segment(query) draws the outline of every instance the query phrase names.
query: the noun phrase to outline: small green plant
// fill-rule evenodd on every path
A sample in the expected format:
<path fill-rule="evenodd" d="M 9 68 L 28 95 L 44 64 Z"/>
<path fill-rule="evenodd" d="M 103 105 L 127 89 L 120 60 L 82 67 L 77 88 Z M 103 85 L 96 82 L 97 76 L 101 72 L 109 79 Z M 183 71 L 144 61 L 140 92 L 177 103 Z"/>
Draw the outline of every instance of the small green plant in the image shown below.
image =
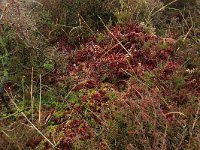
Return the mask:
<path fill-rule="evenodd" d="M 153 86 L 155 81 L 154 82 L 155 75 L 153 73 L 146 71 L 145 71 L 142 77 L 144 84 L 148 87 L 152 87 Z"/>
<path fill-rule="evenodd" d="M 53 70 L 55 67 L 55 66 L 52 62 L 48 61 L 46 61 L 43 65 L 44 69 L 48 70 L 49 71 Z"/>
<path fill-rule="evenodd" d="M 54 113 L 54 117 L 58 119 L 62 118 L 64 116 L 64 112 L 62 111 L 58 111 Z"/>

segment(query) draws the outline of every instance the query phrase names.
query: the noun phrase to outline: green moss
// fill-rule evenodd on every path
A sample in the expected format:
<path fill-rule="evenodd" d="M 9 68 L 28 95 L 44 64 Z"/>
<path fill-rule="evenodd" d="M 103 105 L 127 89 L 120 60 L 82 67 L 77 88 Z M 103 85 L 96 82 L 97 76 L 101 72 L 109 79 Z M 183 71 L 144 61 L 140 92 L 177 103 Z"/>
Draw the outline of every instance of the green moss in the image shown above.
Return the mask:
<path fill-rule="evenodd" d="M 62 111 L 58 111 L 54 113 L 54 117 L 60 119 L 58 118 L 62 118 L 64 116 L 64 112 Z"/>

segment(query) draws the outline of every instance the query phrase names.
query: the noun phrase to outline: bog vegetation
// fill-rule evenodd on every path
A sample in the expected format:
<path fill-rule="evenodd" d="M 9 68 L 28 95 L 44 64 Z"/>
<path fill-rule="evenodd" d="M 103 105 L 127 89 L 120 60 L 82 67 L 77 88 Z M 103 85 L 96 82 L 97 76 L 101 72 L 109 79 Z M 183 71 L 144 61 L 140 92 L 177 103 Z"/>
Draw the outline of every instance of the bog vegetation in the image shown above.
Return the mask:
<path fill-rule="evenodd" d="M 200 150 L 200 42 L 200 4 L 199 0 L 77 0 L 39 0 L 35 1 L 9 0 L 0 4 L 0 109 L 0 149 L 6 150 L 23 149 L 33 149 L 38 150 L 43 149 L 78 150 L 93 150 L 97 149 L 102 150 L 149 150 L 160 149 L 164 150 L 185 149 Z"/>

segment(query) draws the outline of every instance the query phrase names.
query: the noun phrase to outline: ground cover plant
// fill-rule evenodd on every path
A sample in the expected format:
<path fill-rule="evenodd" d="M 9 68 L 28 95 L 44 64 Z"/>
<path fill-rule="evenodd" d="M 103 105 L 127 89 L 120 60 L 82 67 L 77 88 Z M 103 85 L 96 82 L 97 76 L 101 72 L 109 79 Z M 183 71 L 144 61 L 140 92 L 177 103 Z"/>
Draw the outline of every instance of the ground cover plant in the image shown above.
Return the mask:
<path fill-rule="evenodd" d="M 81 1 L 43 0 L 31 2 L 10 0 L 2 6 L 0 37 L 0 78 L 1 109 L 0 116 L 0 149 L 46 149 L 72 150 L 77 149 L 102 149 L 131 150 L 136 149 L 140 150 L 147 149 L 164 149 L 168 150 L 175 149 L 191 149 L 198 150 L 200 146 L 200 122 L 199 118 L 200 104 L 200 72 L 199 15 L 198 1 L 165 1 L 155 0 L 137 1 L 99 0 L 91 1 L 87 0 Z"/>

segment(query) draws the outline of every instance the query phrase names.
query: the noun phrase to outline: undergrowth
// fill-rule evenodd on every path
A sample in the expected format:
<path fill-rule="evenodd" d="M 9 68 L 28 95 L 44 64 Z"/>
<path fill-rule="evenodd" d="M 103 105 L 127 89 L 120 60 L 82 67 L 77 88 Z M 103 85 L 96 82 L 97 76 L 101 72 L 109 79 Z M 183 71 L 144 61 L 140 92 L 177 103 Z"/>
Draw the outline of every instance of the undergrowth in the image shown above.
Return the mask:
<path fill-rule="evenodd" d="M 130 150 L 135 149 L 194 149 L 200 149 L 200 122 L 199 118 L 200 100 L 200 86 L 199 28 L 198 5 L 192 6 L 197 2 L 175 1 L 170 6 L 168 1 L 153 0 L 143 1 L 121 1 L 115 0 L 111 1 L 87 0 L 82 1 L 42 0 L 29 3 L 10 0 L 2 9 L 0 36 L 0 57 L 1 101 L 6 100 L 1 107 L 0 118 L 0 149 L 58 149 L 62 150 L 79 149 L 120 149 Z M 17 15 L 12 12 L 18 11 Z"/>

